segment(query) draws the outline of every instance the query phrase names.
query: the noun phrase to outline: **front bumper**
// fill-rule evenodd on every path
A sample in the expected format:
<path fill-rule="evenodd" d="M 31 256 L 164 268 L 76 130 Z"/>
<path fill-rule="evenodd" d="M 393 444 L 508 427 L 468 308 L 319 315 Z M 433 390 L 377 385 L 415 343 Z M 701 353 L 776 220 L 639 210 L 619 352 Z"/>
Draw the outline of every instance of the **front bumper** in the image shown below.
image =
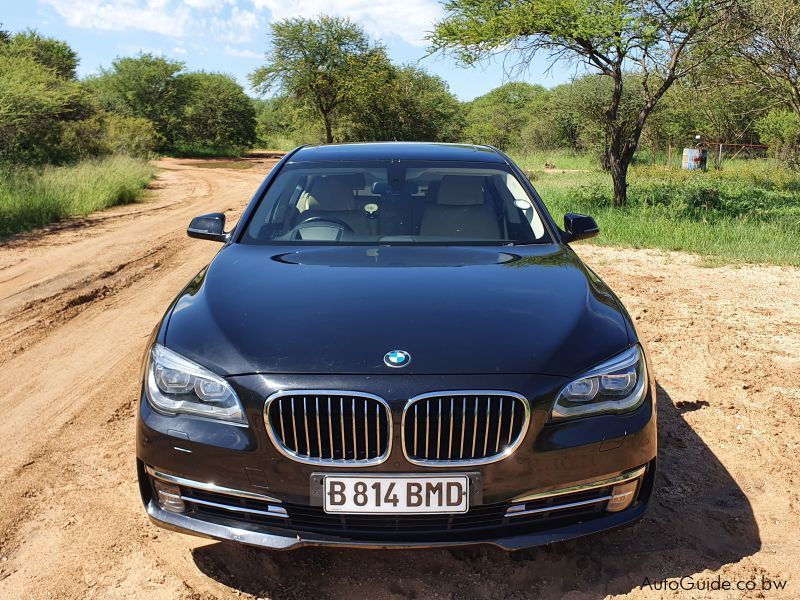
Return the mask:
<path fill-rule="evenodd" d="M 432 532 L 419 525 L 387 530 L 387 523 L 400 520 L 395 517 L 368 517 L 374 524 L 364 529 L 364 516 L 351 519 L 350 530 L 343 526 L 338 534 L 325 533 L 325 526 L 317 531 L 303 530 L 315 524 L 308 516 L 309 507 L 299 510 L 297 518 L 292 507 L 285 508 L 278 499 L 177 477 L 140 464 L 140 474 L 147 513 L 152 521 L 166 529 L 212 539 L 231 541 L 278 550 L 288 550 L 306 546 L 340 546 L 366 548 L 411 548 L 491 544 L 509 551 L 561 541 L 626 526 L 639 520 L 646 510 L 655 474 L 654 462 L 610 478 L 543 493 L 501 507 L 477 507 L 484 525 L 470 528 L 468 519 L 462 519 L 461 527 L 454 517 L 443 517 L 450 523 Z M 155 480 L 179 486 L 187 510 L 183 514 L 163 509 L 150 488 Z M 614 485 L 637 482 L 634 502 L 622 512 L 606 512 L 605 507 L 612 497 Z M 503 513 L 492 520 L 492 508 L 499 508 Z M 343 518 L 337 516 L 332 519 L 343 525 Z M 421 519 L 412 516 L 412 523 Z"/>
<path fill-rule="evenodd" d="M 317 472 L 352 473 L 343 467 L 304 465 L 281 454 L 268 438 L 263 420 L 264 399 L 279 389 L 331 388 L 330 379 L 317 376 L 291 377 L 252 375 L 233 379 L 248 416 L 250 427 L 238 427 L 192 417 L 172 417 L 155 413 L 142 396 L 137 427 L 137 452 L 141 495 L 150 518 L 162 527 L 196 535 L 275 549 L 290 549 L 310 545 L 388 548 L 451 546 L 486 543 L 512 550 L 560 541 L 619 527 L 636 521 L 644 514 L 653 486 L 656 450 L 656 419 L 653 381 L 643 406 L 625 415 L 603 415 L 554 424 L 547 423 L 551 399 L 563 381 L 543 376 L 493 376 L 459 377 L 456 384 L 447 377 L 336 377 L 336 389 L 357 389 L 385 397 L 396 420 L 394 450 L 383 464 L 355 469 L 360 475 L 436 473 L 436 468 L 411 464 L 399 450 L 401 446 L 399 421 L 406 398 L 435 389 L 513 389 L 531 400 L 531 421 L 523 442 L 512 455 L 496 463 L 462 469 L 479 472 L 481 496 L 464 515 L 375 518 L 366 516 L 329 516 L 313 502 L 310 481 Z M 640 471 L 633 504 L 619 512 L 606 512 L 607 498 L 617 477 Z M 168 512 L 158 503 L 153 485 L 154 477 L 178 485 L 188 507 L 185 513 Z"/>

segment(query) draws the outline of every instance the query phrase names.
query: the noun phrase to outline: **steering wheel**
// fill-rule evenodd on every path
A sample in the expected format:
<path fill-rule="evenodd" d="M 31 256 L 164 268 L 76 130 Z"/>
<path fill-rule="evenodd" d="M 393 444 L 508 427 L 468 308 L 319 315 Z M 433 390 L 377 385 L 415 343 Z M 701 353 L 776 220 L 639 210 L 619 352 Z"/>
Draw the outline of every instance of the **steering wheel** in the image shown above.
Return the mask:
<path fill-rule="evenodd" d="M 307 223 L 322 222 L 331 223 L 348 232 L 355 234 L 355 232 L 349 224 L 337 218 L 320 216 L 312 216 L 305 219 L 296 225 L 293 229 L 298 229 Z"/>

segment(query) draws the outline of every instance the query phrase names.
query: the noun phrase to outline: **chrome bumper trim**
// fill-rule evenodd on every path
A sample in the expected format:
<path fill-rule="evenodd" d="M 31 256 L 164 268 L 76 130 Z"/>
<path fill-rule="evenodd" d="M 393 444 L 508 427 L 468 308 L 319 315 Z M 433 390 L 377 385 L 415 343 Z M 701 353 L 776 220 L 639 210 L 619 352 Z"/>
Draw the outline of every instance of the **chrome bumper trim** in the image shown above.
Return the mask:
<path fill-rule="evenodd" d="M 555 511 L 573 508 L 604 502 L 609 500 L 613 497 L 610 494 L 599 498 L 559 505 L 555 505 L 528 510 L 524 510 L 525 504 L 510 507 L 506 512 L 504 516 L 507 518 Z"/>
<path fill-rule="evenodd" d="M 161 472 L 151 467 L 146 465 L 145 470 L 147 474 L 154 478 L 177 485 L 214 493 L 224 494 L 243 498 L 276 503 L 281 504 L 282 501 L 273 497 L 257 493 L 230 488 L 206 482 L 200 482 Z"/>
<path fill-rule="evenodd" d="M 282 507 L 269 506 L 267 510 L 260 510 L 243 507 L 228 505 L 194 498 L 181 495 L 181 499 L 186 502 L 217 508 L 234 512 L 252 514 L 273 517 L 284 518 L 288 518 L 288 512 Z"/>
<path fill-rule="evenodd" d="M 646 472 L 645 466 L 621 474 L 621 475 L 611 478 L 559 489 L 527 495 L 512 500 L 513 503 L 526 502 L 575 493 L 622 483 L 639 478 Z"/>

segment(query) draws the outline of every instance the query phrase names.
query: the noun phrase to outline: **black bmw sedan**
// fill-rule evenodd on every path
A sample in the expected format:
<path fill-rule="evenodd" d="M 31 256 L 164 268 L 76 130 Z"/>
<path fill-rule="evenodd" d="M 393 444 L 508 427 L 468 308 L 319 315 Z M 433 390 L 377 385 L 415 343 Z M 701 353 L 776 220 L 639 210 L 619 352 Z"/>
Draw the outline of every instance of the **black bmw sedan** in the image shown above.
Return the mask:
<path fill-rule="evenodd" d="M 195 217 L 187 234 L 223 243 L 220 253 L 178 295 L 153 333 L 146 354 L 137 431 L 137 465 L 144 508 L 155 523 L 171 530 L 276 549 L 315 545 L 402 547 L 490 543 L 511 550 L 559 541 L 632 523 L 644 514 L 653 487 L 656 451 L 655 383 L 641 342 L 620 300 L 574 253 L 568 243 L 599 233 L 593 218 L 568 213 L 560 229 L 521 170 L 506 155 L 490 147 L 418 143 L 384 143 L 302 147 L 286 155 L 265 179 L 234 228 L 226 232 L 224 214 Z"/>

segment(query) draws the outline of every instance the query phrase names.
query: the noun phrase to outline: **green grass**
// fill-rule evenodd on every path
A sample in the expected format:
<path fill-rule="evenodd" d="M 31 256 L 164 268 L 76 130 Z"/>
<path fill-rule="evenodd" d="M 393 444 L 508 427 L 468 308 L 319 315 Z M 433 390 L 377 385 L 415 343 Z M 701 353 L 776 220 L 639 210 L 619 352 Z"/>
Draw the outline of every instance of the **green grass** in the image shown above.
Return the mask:
<path fill-rule="evenodd" d="M 182 163 L 187 166 L 210 169 L 225 169 L 244 170 L 252 168 L 255 164 L 254 162 L 239 160 L 232 160 L 214 161 L 208 160 L 206 161 L 193 161 Z"/>
<path fill-rule="evenodd" d="M 724 169 L 705 173 L 666 169 L 662 167 L 637 167 L 632 169 L 629 178 L 629 204 L 620 210 L 611 207 L 612 190 L 609 176 L 595 169 L 586 172 L 558 173 L 535 172 L 534 184 L 558 223 L 565 212 L 581 212 L 594 216 L 601 227 L 601 235 L 591 242 L 605 245 L 685 251 L 705 255 L 707 264 L 738 263 L 749 262 L 800 266 L 800 174 L 768 161 L 735 161 L 726 164 Z"/>
<path fill-rule="evenodd" d="M 292 150 L 303 143 L 291 137 L 285 136 L 270 136 L 259 140 L 257 147 L 267 149 L 287 152 Z"/>
<path fill-rule="evenodd" d="M 179 158 L 239 158 L 247 154 L 248 149 L 243 147 L 215 147 L 211 148 L 202 146 L 182 145 L 168 148 L 165 152 L 166 155 Z"/>
<path fill-rule="evenodd" d="M 543 171 L 546 164 L 553 165 L 556 170 L 562 170 L 595 171 L 598 169 L 596 160 L 586 154 L 577 153 L 567 150 L 557 149 L 549 151 L 538 151 L 515 156 L 515 160 L 520 167 L 527 172 Z"/>
<path fill-rule="evenodd" d="M 107 207 L 137 201 L 155 173 L 155 168 L 145 161 L 122 156 L 115 156 L 103 159 L 89 160 L 70 166 L 50 166 L 39 169 L 21 168 L 9 170 L 0 170 L 0 237 L 39 227 L 72 216 L 82 216 Z"/>

